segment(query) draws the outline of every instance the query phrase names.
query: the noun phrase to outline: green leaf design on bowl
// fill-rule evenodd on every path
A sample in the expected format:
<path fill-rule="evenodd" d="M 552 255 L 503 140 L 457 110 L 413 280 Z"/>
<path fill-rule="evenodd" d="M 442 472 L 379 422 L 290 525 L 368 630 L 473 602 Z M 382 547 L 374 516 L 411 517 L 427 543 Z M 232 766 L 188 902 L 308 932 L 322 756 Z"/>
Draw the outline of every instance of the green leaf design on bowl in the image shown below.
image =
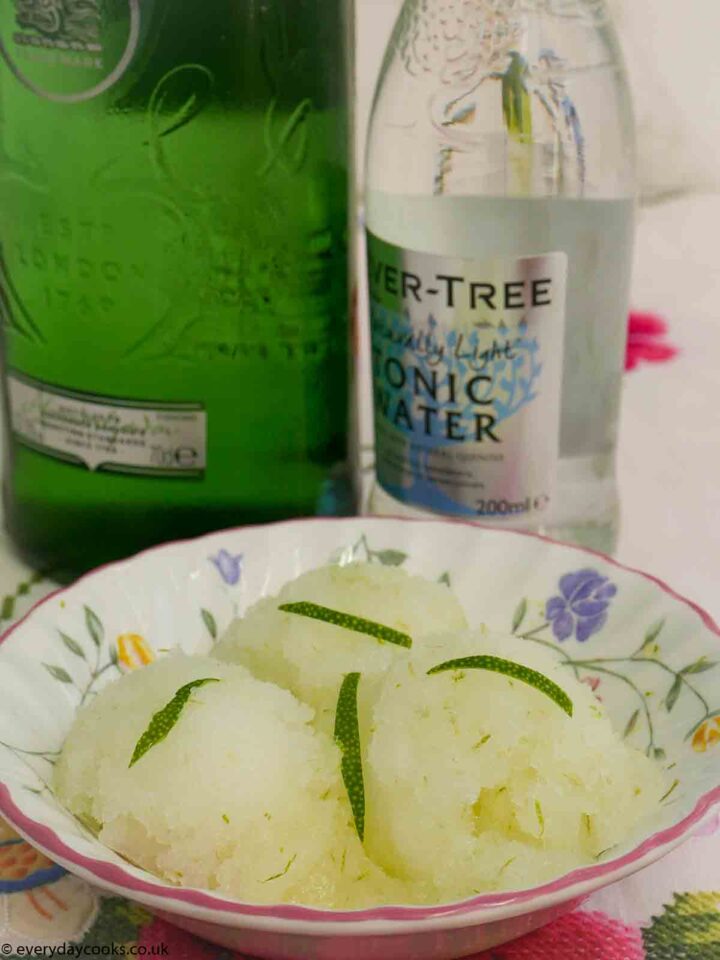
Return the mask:
<path fill-rule="evenodd" d="M 48 672 L 57 680 L 66 684 L 73 684 L 73 679 L 65 669 L 56 665 L 44 663 L 43 665 Z"/>
<path fill-rule="evenodd" d="M 209 633 L 213 640 L 217 639 L 218 633 L 217 623 L 214 616 L 209 610 L 202 608 L 201 611 L 201 617 Z"/>
<path fill-rule="evenodd" d="M 85 605 L 84 609 L 86 626 L 91 637 L 96 646 L 100 649 L 104 636 L 104 627 L 98 615 L 89 607 Z"/>

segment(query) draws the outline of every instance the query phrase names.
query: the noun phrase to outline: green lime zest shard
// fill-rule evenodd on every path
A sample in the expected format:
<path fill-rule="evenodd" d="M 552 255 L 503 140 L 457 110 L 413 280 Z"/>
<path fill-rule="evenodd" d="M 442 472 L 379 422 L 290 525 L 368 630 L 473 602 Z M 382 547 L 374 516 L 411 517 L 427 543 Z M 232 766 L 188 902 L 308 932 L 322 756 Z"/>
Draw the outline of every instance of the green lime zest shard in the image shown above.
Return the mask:
<path fill-rule="evenodd" d="M 280 605 L 279 610 L 292 613 L 332 624 L 348 630 L 368 635 L 382 642 L 390 643 L 407 648 L 412 647 L 412 640 L 409 635 L 373 621 L 329 608 L 308 601 L 302 601 Z"/>
<path fill-rule="evenodd" d="M 573 704 L 570 698 L 560 686 L 543 674 L 521 664 L 494 656 L 484 655 L 462 658 L 448 661 L 437 666 L 428 671 L 428 676 L 443 672 L 473 669 L 484 670 L 502 674 L 512 679 L 520 681 L 535 688 L 551 699 L 569 716 L 573 717 Z"/>
<path fill-rule="evenodd" d="M 267 883 L 281 878 L 285 876 L 289 871 L 297 858 L 297 854 L 294 854 L 289 860 L 283 870 L 273 875 L 272 875 L 261 881 L 263 883 Z"/>
<path fill-rule="evenodd" d="M 207 678 L 191 682 L 180 688 L 171 700 L 159 711 L 154 714 L 147 728 L 138 741 L 135 747 L 129 766 L 130 768 L 139 761 L 148 751 L 166 738 L 177 722 L 186 704 L 194 690 L 210 683 L 221 682 L 215 678 Z"/>
<path fill-rule="evenodd" d="M 334 737 L 342 752 L 341 770 L 343 780 L 350 804 L 357 833 L 361 843 L 364 839 L 365 823 L 365 800 L 364 781 L 360 741 L 357 698 L 360 673 L 350 673 L 345 677 L 341 686 L 337 704 Z"/>

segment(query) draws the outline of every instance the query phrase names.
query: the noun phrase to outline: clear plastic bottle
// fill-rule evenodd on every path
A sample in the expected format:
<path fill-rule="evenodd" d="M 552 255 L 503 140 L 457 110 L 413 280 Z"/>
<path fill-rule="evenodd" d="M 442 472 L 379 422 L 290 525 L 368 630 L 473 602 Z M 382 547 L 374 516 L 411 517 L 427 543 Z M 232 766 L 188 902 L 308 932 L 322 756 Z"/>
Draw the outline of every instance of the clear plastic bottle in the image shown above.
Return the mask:
<path fill-rule="evenodd" d="M 604 0 L 406 0 L 392 36 L 377 90 L 368 143 L 366 204 L 378 474 L 369 509 L 383 514 L 442 514 L 543 533 L 611 552 L 617 539 L 618 503 L 615 464 L 634 224 L 634 128 L 630 98 L 620 51 Z"/>

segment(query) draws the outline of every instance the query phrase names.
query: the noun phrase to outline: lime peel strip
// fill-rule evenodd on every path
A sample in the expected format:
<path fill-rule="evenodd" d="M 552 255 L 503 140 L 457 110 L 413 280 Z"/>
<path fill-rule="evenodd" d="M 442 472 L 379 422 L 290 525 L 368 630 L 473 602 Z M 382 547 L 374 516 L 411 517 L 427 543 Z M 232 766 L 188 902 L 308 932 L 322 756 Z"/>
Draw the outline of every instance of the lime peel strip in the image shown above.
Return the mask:
<path fill-rule="evenodd" d="M 573 717 L 573 704 L 571 699 L 561 687 L 545 675 L 528 667 L 518 663 L 494 656 L 485 655 L 481 656 L 472 656 L 448 661 L 437 666 L 428 671 L 428 676 L 449 671 L 476 669 L 499 673 L 533 687 L 551 699 L 569 716 Z"/>
<path fill-rule="evenodd" d="M 207 684 L 221 682 L 216 678 L 206 678 L 193 681 L 180 688 L 171 700 L 159 711 L 154 714 L 147 728 L 136 744 L 129 766 L 130 768 L 135 764 L 151 749 L 166 738 L 178 721 L 186 704 L 194 690 Z"/>
<path fill-rule="evenodd" d="M 278 608 L 282 611 L 295 614 L 325 622 L 352 631 L 368 635 L 382 642 L 390 643 L 407 648 L 412 647 L 412 638 L 407 634 L 373 621 L 306 601 L 283 604 Z"/>
<path fill-rule="evenodd" d="M 350 804 L 358 837 L 363 843 L 365 828 L 365 792 L 360 740 L 357 699 L 360 673 L 350 673 L 343 679 L 338 698 L 334 734 L 335 739 L 342 752 L 341 770 L 343 780 Z"/>

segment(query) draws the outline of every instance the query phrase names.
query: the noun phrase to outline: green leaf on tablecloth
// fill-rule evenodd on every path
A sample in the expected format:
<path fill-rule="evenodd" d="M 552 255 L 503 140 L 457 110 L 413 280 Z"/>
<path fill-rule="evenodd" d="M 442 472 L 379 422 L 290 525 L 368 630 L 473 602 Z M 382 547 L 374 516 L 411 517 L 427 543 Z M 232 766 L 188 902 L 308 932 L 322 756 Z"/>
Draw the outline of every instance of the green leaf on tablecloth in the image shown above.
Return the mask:
<path fill-rule="evenodd" d="M 660 916 L 653 918 L 650 926 L 642 932 L 647 960 L 720 960 L 720 892 L 676 894 L 672 904 L 668 905 Z"/>
<path fill-rule="evenodd" d="M 442 584 L 450 588 L 451 586 L 451 580 L 449 571 L 445 571 L 438 579 L 438 583 Z"/>
<path fill-rule="evenodd" d="M 43 574 L 35 573 L 26 581 L 20 583 L 16 591 L 16 597 L 22 597 L 28 595 L 31 591 L 33 586 L 43 581 L 44 577 Z"/>
<path fill-rule="evenodd" d="M 42 663 L 45 668 L 54 678 L 63 683 L 72 684 L 73 682 L 72 678 L 64 668 L 52 664 Z"/>
<path fill-rule="evenodd" d="M 1 608 L 0 609 L 0 620 L 10 620 L 13 616 L 15 607 L 16 599 L 14 595 L 6 595 L 3 599 Z"/>
<path fill-rule="evenodd" d="M 43 574 L 37 573 L 32 573 L 28 580 L 20 583 L 16 588 L 14 593 L 5 595 L 0 604 L 0 621 L 9 620 L 13 619 L 17 613 L 17 600 L 29 594 L 33 586 L 41 582 L 44 578 Z"/>
<path fill-rule="evenodd" d="M 74 655 L 83 659 L 86 659 L 84 651 L 78 642 L 66 634 L 61 631 L 59 631 L 62 640 L 64 644 Z"/>
<path fill-rule="evenodd" d="M 117 897 L 108 897 L 101 900 L 100 909 L 95 921 L 82 940 L 82 945 L 86 947 L 96 947 L 107 949 L 110 944 L 136 943 L 139 938 L 140 931 L 153 920 L 151 914 L 137 905 Z"/>
<path fill-rule="evenodd" d="M 89 607 L 85 605 L 84 609 L 85 613 L 85 622 L 89 633 L 93 641 L 97 647 L 101 646 L 104 635 L 104 627 L 98 615 Z"/>

